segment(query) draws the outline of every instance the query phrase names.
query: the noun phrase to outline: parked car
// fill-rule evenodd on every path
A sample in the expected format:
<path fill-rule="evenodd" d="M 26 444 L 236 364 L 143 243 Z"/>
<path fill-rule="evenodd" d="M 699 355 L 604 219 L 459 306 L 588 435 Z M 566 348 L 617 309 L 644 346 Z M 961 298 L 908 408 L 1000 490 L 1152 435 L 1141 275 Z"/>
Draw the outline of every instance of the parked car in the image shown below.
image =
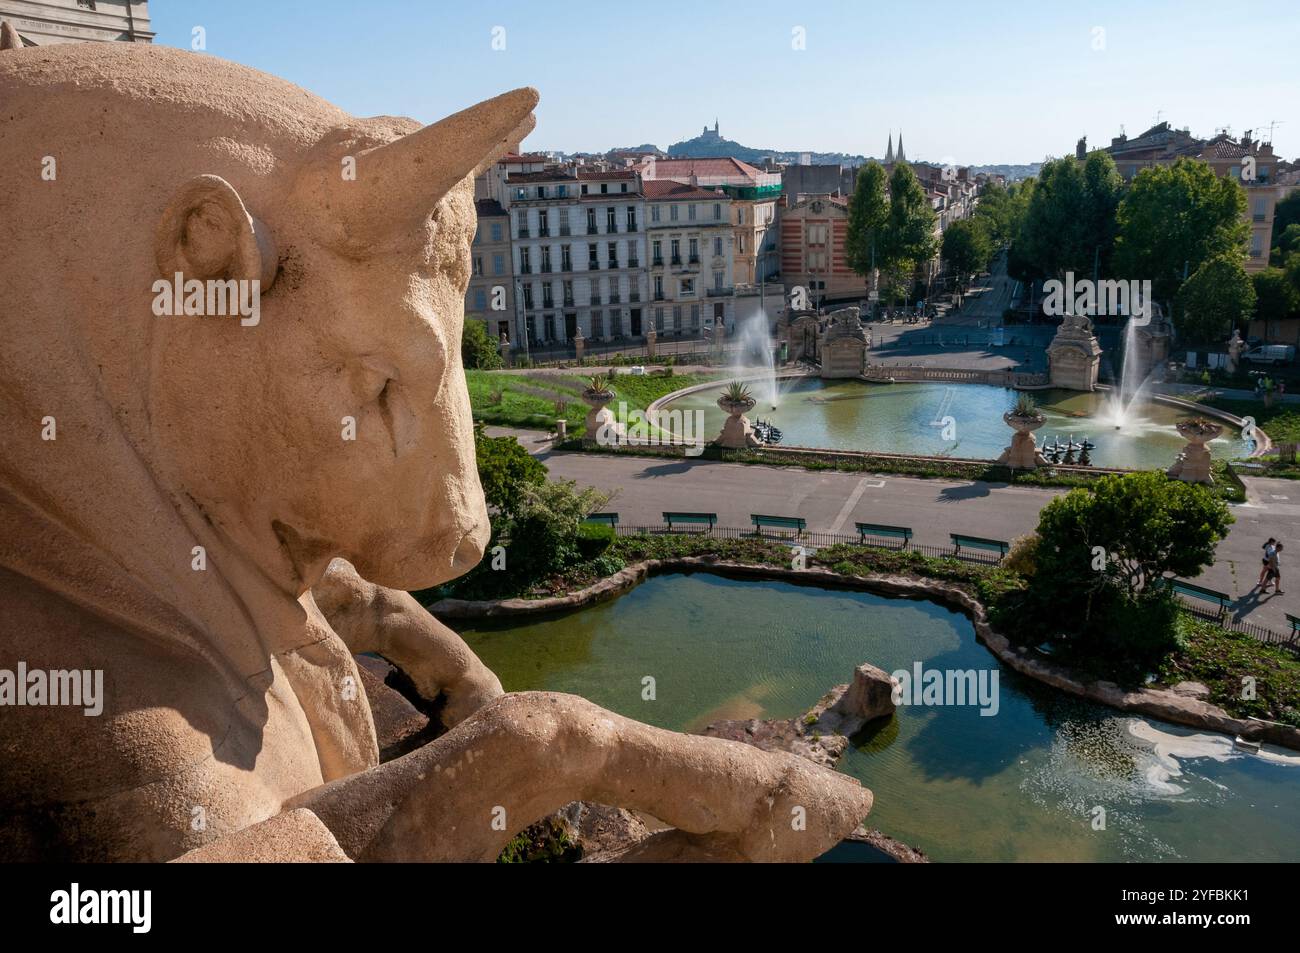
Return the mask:
<path fill-rule="evenodd" d="M 1292 345 L 1281 345 L 1275 344 L 1256 347 L 1244 353 L 1244 359 L 1252 363 L 1280 365 L 1290 363 L 1295 360 L 1296 348 Z"/>

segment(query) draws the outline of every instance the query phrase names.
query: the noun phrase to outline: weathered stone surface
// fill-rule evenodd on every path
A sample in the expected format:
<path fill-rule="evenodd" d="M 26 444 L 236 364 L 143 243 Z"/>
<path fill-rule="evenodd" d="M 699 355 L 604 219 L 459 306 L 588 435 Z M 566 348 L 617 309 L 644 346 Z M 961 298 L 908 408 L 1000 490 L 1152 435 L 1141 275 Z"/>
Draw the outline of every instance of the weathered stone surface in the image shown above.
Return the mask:
<path fill-rule="evenodd" d="M 310 810 L 298 809 L 285 812 L 188 852 L 175 859 L 175 863 L 254 863 L 351 862 L 327 827 Z"/>
<path fill-rule="evenodd" d="M 864 722 L 892 714 L 897 708 L 892 696 L 895 685 L 894 679 L 880 668 L 865 662 L 855 668 L 853 680 L 845 693 L 832 708 L 836 713 L 855 718 L 861 718 Z"/>
<path fill-rule="evenodd" d="M 429 719 L 412 705 L 401 693 L 387 684 L 385 679 L 397 669 L 382 659 L 363 655 L 355 657 L 358 670 L 370 707 L 374 723 L 381 761 L 390 760 L 389 753 L 405 753 L 408 744 L 429 728 Z"/>

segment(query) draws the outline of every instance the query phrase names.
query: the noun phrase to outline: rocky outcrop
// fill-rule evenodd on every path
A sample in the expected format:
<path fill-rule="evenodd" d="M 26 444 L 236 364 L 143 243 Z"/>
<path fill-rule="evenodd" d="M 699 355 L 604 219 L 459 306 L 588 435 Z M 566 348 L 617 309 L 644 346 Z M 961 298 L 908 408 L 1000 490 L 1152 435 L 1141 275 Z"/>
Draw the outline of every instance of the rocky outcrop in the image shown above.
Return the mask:
<path fill-rule="evenodd" d="M 177 863 L 290 863 L 323 862 L 346 863 L 351 862 L 332 834 L 314 813 L 304 808 L 283 813 L 190 851 L 171 861 Z"/>

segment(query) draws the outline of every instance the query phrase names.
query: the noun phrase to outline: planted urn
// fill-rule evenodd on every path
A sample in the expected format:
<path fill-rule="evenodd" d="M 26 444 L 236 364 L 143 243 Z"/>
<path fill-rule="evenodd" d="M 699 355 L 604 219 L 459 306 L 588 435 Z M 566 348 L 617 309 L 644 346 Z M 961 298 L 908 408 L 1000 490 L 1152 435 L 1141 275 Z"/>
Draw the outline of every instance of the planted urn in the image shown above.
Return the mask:
<path fill-rule="evenodd" d="M 748 388 L 742 381 L 732 381 L 727 386 L 717 401 L 717 405 L 733 417 L 737 417 L 746 413 L 754 407 L 756 403 Z"/>
<path fill-rule="evenodd" d="M 616 396 L 608 375 L 597 374 L 590 377 L 587 385 L 581 392 L 582 399 L 591 408 L 586 417 L 583 441 L 588 445 L 616 445 L 622 435 L 622 429 L 617 423 L 615 415 L 606 407 Z"/>

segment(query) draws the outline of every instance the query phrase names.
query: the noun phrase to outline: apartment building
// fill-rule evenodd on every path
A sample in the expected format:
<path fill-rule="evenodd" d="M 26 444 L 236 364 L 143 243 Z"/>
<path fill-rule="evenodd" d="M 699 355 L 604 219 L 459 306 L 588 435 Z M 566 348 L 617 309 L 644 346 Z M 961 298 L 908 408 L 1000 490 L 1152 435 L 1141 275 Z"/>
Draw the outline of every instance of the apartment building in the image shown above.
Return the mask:
<path fill-rule="evenodd" d="M 1129 181 L 1143 169 L 1161 165 L 1170 165 L 1180 158 L 1188 157 L 1207 162 L 1218 176 L 1235 178 L 1247 191 L 1247 207 L 1244 215 L 1251 229 L 1244 268 L 1249 272 L 1257 272 L 1267 267 L 1271 244 L 1274 209 L 1284 190 L 1277 178 L 1278 159 L 1270 143 L 1256 140 L 1250 129 L 1236 140 L 1224 130 L 1207 140 L 1192 135 L 1188 129 L 1173 129 L 1168 122 L 1160 122 L 1132 139 L 1121 133 L 1104 151 L 1111 155 L 1121 175 Z M 1086 156 L 1086 139 L 1080 139 L 1076 149 L 1076 157 Z"/>
<path fill-rule="evenodd" d="M 693 336 L 722 321 L 729 330 L 734 327 L 733 221 L 730 197 L 722 189 L 707 189 L 670 180 L 654 179 L 642 181 L 647 212 L 646 235 L 649 247 L 648 271 L 651 315 L 657 333 L 666 336 Z"/>
<path fill-rule="evenodd" d="M 471 250 L 471 275 L 465 299 L 465 319 L 483 321 L 489 336 L 499 339 L 503 333 L 511 341 L 515 341 L 515 294 L 509 213 L 496 199 L 479 199 L 475 202 L 477 226 Z"/>
<path fill-rule="evenodd" d="M 511 156 L 498 163 L 484 189 L 497 197 L 508 216 L 517 334 L 526 337 L 529 348 L 569 343 L 580 331 L 586 339 L 601 340 L 640 336 L 643 332 L 642 307 L 647 292 L 644 238 L 644 198 L 638 173 L 628 169 L 549 164 L 540 156 Z"/>
<path fill-rule="evenodd" d="M 663 158 L 649 157 L 638 166 L 645 181 L 671 181 L 710 190 L 720 190 L 728 196 L 731 217 L 734 279 L 736 284 L 751 284 L 775 274 L 778 269 L 776 218 L 782 190 L 782 177 L 780 172 L 766 172 L 733 157 L 709 158 Z"/>

